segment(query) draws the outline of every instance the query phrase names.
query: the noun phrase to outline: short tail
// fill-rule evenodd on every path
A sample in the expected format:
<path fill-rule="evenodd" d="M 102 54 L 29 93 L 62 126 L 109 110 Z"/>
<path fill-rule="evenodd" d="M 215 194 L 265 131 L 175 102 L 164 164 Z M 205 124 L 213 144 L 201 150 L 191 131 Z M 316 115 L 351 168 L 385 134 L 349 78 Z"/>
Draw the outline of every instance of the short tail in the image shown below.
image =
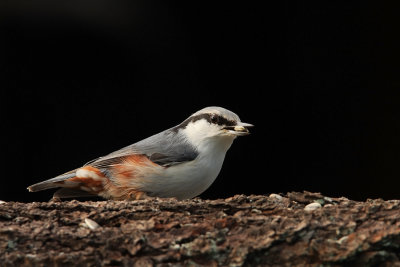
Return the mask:
<path fill-rule="evenodd" d="M 74 170 L 58 176 L 54 178 L 31 185 L 28 187 L 26 188 L 31 192 L 35 192 L 48 189 L 60 187 L 61 185 L 59 182 L 63 181 L 70 178 L 75 177 L 76 171 L 77 170 Z"/>
<path fill-rule="evenodd" d="M 108 183 L 108 178 L 104 176 L 103 171 L 94 167 L 90 166 L 85 166 L 78 169 L 73 170 L 48 180 L 32 185 L 27 188 L 30 192 L 34 192 L 48 189 L 62 187 L 57 191 L 55 192 L 54 197 L 60 198 L 64 198 L 77 197 L 98 195 L 100 193 L 105 190 L 104 185 Z"/>

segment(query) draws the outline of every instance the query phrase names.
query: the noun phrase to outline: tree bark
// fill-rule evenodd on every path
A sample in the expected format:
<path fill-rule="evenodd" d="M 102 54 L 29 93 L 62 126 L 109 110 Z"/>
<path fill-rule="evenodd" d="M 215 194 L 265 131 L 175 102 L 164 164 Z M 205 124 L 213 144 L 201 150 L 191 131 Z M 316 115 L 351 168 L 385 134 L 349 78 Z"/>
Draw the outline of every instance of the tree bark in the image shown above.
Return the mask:
<path fill-rule="evenodd" d="M 364 202 L 351 201 L 345 198 L 328 198 L 318 193 L 302 192 L 293 192 L 285 195 L 251 196 L 238 195 L 227 199 L 209 200 L 196 199 L 181 201 L 170 199 L 153 199 L 134 201 L 90 201 L 82 202 L 76 201 L 32 203 L 3 202 L 0 206 L 0 266 L 199 266 L 377 266 L 400 266 L 400 201 L 375 199 Z"/>

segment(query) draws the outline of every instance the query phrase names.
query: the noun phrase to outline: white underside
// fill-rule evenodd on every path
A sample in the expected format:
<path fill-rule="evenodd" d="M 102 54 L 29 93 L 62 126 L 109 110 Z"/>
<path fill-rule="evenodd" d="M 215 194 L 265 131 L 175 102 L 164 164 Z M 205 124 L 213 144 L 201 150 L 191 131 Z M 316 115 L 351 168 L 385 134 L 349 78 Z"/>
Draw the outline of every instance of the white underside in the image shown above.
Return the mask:
<path fill-rule="evenodd" d="M 221 169 L 227 151 L 231 145 L 235 137 L 233 136 L 222 136 L 217 137 L 212 137 L 198 145 L 199 154 L 195 160 L 171 166 L 165 169 L 152 177 L 148 177 L 145 184 L 142 184 L 143 191 L 148 192 L 150 196 L 165 197 L 175 197 L 179 199 L 186 199 L 196 197 L 206 190 L 216 179 Z"/>
<path fill-rule="evenodd" d="M 164 197 L 175 197 L 179 199 L 184 199 L 196 197 L 206 190 L 215 180 L 221 170 L 225 154 L 226 153 L 221 153 L 211 156 L 200 156 L 193 161 L 173 166 L 172 166 L 165 171 L 165 180 L 161 181 L 157 179 L 158 181 L 152 185 L 151 191 L 155 196 Z"/>

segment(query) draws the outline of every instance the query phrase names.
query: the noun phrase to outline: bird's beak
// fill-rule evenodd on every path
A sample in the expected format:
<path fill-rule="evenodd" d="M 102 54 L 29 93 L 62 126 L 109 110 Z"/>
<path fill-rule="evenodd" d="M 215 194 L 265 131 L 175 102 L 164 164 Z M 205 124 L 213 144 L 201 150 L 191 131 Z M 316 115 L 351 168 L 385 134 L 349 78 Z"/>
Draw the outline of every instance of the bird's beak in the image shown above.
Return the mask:
<path fill-rule="evenodd" d="M 249 130 L 247 129 L 250 127 L 254 127 L 254 125 L 248 123 L 240 122 L 235 126 L 228 126 L 224 128 L 226 130 L 231 134 L 238 136 L 242 136 L 250 134 Z"/>
<path fill-rule="evenodd" d="M 254 125 L 248 123 L 240 122 L 239 121 L 238 126 L 241 126 L 246 128 L 250 127 L 254 127 Z"/>

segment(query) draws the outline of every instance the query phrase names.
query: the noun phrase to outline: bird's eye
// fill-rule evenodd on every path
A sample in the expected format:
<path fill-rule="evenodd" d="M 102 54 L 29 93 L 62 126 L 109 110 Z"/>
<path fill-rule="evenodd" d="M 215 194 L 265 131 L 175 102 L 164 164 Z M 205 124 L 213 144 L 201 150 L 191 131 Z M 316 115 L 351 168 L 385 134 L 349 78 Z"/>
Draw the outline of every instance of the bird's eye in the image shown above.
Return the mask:
<path fill-rule="evenodd" d="M 219 120 L 218 116 L 214 115 L 211 115 L 211 122 L 217 124 Z"/>

